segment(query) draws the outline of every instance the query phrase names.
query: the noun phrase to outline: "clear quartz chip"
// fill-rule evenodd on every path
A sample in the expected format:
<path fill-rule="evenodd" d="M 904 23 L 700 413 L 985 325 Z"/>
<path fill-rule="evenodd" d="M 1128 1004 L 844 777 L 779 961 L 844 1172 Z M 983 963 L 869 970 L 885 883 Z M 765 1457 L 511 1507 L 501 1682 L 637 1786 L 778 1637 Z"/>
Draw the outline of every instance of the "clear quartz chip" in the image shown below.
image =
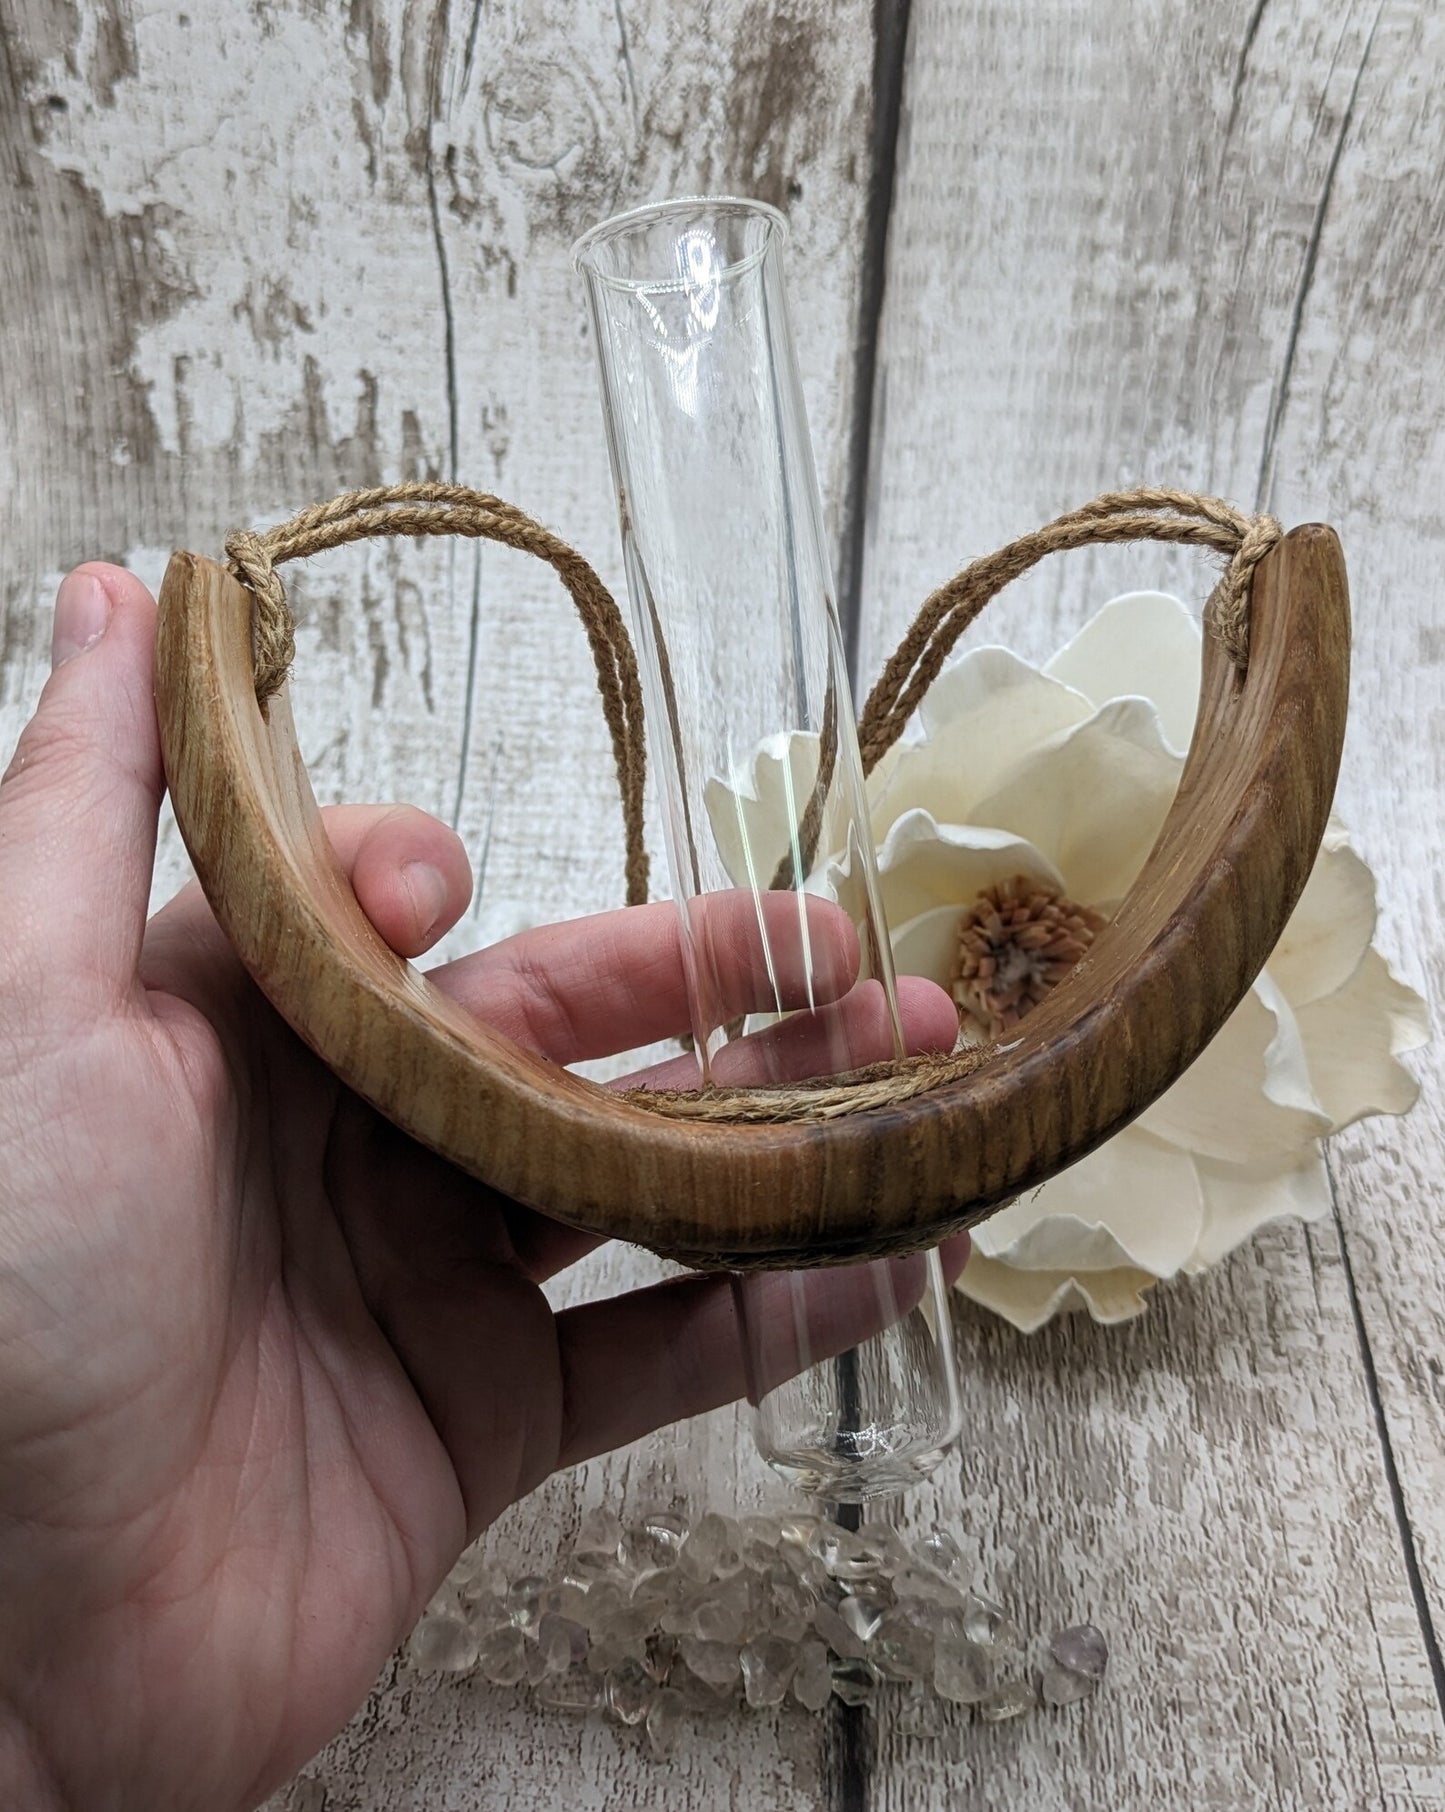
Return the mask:
<path fill-rule="evenodd" d="M 998 1687 L 979 1703 L 979 1715 L 984 1721 L 994 1723 L 1007 1721 L 1025 1714 L 1034 1708 L 1036 1701 L 1033 1687 L 1022 1681 L 1008 1681 Z"/>
<path fill-rule="evenodd" d="M 867 1661 L 843 1659 L 836 1662 L 832 1668 L 833 1692 L 846 1705 L 857 1707 L 871 1704 L 877 1696 L 877 1676 Z"/>
<path fill-rule="evenodd" d="M 766 1636 L 747 1643 L 742 1649 L 739 1657 L 747 1703 L 755 1708 L 779 1704 L 785 1696 L 797 1662 L 797 1647 L 777 1636 Z"/>
<path fill-rule="evenodd" d="M 891 1598 L 882 1592 L 861 1589 L 841 1597 L 836 1608 L 839 1616 L 860 1643 L 868 1644 L 890 1610 Z"/>
<path fill-rule="evenodd" d="M 572 1551 L 575 1556 L 594 1557 L 616 1562 L 624 1532 L 615 1513 L 605 1507 L 596 1507 L 584 1513 Z"/>
<path fill-rule="evenodd" d="M 1021 1644 L 1019 1632 L 1015 1624 L 1001 1604 L 975 1591 L 965 1593 L 963 1604 L 964 1629 L 968 1639 L 984 1646 L 992 1646 L 1007 1649 L 1017 1649 Z"/>
<path fill-rule="evenodd" d="M 884 1615 L 876 1627 L 869 1644 L 869 1659 L 886 1679 L 920 1681 L 932 1677 L 934 1658 L 934 1640 L 931 1632 L 915 1622 L 902 1610 L 895 1607 Z"/>
<path fill-rule="evenodd" d="M 1063 1666 L 1051 1659 L 1044 1667 L 1041 1682 L 1041 1696 L 1045 1704 L 1056 1707 L 1076 1703 L 1090 1696 L 1096 1691 L 1099 1682 L 1096 1678 Z"/>
<path fill-rule="evenodd" d="M 525 1675 L 527 1660 L 527 1641 L 521 1629 L 514 1626 L 505 1626 L 491 1632 L 480 1641 L 477 1661 L 477 1665 L 484 1678 L 497 1685 L 509 1686 L 517 1684 Z"/>
<path fill-rule="evenodd" d="M 678 1652 L 688 1669 L 701 1680 L 712 1685 L 735 1685 L 738 1679 L 740 1666 L 739 1651 L 732 1645 L 683 1635 L 678 1642 Z"/>
<path fill-rule="evenodd" d="M 995 1681 L 993 1657 L 990 1651 L 961 1637 L 939 1639 L 935 1646 L 933 1677 L 934 1689 L 939 1697 L 954 1703 L 966 1705 L 982 1702 L 993 1689 Z"/>
<path fill-rule="evenodd" d="M 541 1602 L 548 1589 L 548 1581 L 539 1576 L 529 1575 L 514 1580 L 507 1590 L 506 1605 L 511 1618 L 518 1628 L 526 1630 L 534 1626 L 542 1613 Z"/>
<path fill-rule="evenodd" d="M 648 1748 L 653 1755 L 665 1759 L 673 1753 L 687 1721 L 689 1707 L 682 1694 L 669 1687 L 664 1687 L 655 1693 L 648 1706 L 645 1716 L 645 1731 Z"/>
<path fill-rule="evenodd" d="M 710 1512 L 701 1517 L 682 1545 L 678 1558 L 678 1567 L 685 1576 L 699 1583 L 727 1577 L 742 1565 L 737 1546 L 739 1532 L 735 1523 L 719 1514 Z"/>
<path fill-rule="evenodd" d="M 477 1635 L 461 1617 L 451 1613 L 425 1615 L 413 1632 L 408 1644 L 408 1658 L 413 1666 L 422 1672 L 467 1672 L 477 1663 L 479 1648 Z"/>
<path fill-rule="evenodd" d="M 1093 1625 L 1081 1624 L 1062 1629 L 1052 1637 L 1049 1646 L 1051 1657 L 1060 1667 L 1095 1681 L 1102 1678 L 1108 1663 L 1108 1646 L 1103 1634 Z"/>
<path fill-rule="evenodd" d="M 896 1712 L 895 1728 L 905 1737 L 919 1737 L 927 1734 L 934 1728 L 935 1720 L 930 1714 L 931 1701 L 927 1686 L 924 1682 L 916 1681 L 910 1684 L 905 1695 Z"/>
<path fill-rule="evenodd" d="M 835 1654 L 843 1659 L 866 1659 L 867 1649 L 865 1641 L 857 1635 L 834 1606 L 825 1601 L 817 1604 L 813 1619 L 813 1628 Z"/>
<path fill-rule="evenodd" d="M 486 1598 L 504 1600 L 507 1593 L 507 1580 L 504 1570 L 485 1553 L 483 1545 L 478 1543 L 464 1551 L 448 1575 L 448 1584 L 464 1603 Z"/>
<path fill-rule="evenodd" d="M 889 1522 L 879 1522 L 874 1518 L 868 1518 L 867 1522 L 858 1522 L 858 1540 L 878 1555 L 880 1573 L 894 1573 L 908 1562 L 908 1549 L 903 1544 L 903 1538 Z"/>
<path fill-rule="evenodd" d="M 658 1689 L 641 1662 L 629 1658 L 621 1662 L 606 1675 L 605 1704 L 612 1716 L 625 1725 L 635 1725 L 644 1719 Z"/>
<path fill-rule="evenodd" d="M 628 1571 L 645 1575 L 672 1567 L 678 1559 L 688 1534 L 688 1525 L 683 1517 L 671 1511 L 656 1510 L 646 1514 L 640 1522 L 624 1532 L 619 1552 L 620 1561 Z"/>
<path fill-rule="evenodd" d="M 935 1530 L 913 1542 L 912 1556 L 920 1565 L 948 1578 L 963 1579 L 966 1571 L 966 1564 L 962 1552 L 954 1538 L 946 1532 Z"/>
<path fill-rule="evenodd" d="M 779 1519 L 762 1515 L 751 1515 L 740 1519 L 738 1549 L 743 1566 L 754 1571 L 764 1571 L 773 1564 L 781 1540 Z"/>
<path fill-rule="evenodd" d="M 633 1660 L 642 1666 L 645 1660 L 646 1646 L 642 1638 L 628 1642 L 602 1641 L 592 1639 L 584 1662 L 589 1670 L 600 1675 L 605 1675 L 627 1660 Z"/>
<path fill-rule="evenodd" d="M 604 1691 L 603 1680 L 585 1667 L 574 1667 L 563 1673 L 551 1676 L 538 1683 L 534 1689 L 534 1695 L 538 1703 L 559 1710 L 582 1714 L 593 1711 L 600 1705 Z"/>
<path fill-rule="evenodd" d="M 827 1647 L 820 1639 L 809 1638 L 799 1646 L 797 1661 L 792 1677 L 791 1688 L 794 1698 L 809 1711 L 817 1713 L 826 1705 L 833 1692 L 833 1672 Z"/>
<path fill-rule="evenodd" d="M 587 1640 L 585 1631 L 550 1613 L 544 1613 L 537 1625 L 526 1655 L 526 1678 L 532 1685 L 569 1669 L 575 1660 L 585 1656 Z M 574 1632 L 582 1638 L 580 1651 L 574 1649 Z"/>

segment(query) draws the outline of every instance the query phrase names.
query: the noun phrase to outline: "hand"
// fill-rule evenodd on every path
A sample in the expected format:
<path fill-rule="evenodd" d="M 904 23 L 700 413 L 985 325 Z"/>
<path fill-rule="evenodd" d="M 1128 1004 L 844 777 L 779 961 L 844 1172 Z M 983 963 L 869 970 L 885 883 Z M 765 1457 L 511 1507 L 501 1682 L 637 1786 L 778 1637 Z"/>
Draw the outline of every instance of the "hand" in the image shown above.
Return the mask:
<path fill-rule="evenodd" d="M 468 1538 L 552 1471 L 742 1392 L 727 1282 L 698 1276 L 554 1315 L 538 1286 L 594 1242 L 496 1196 L 412 1143 L 341 1087 L 266 1006 L 193 887 L 145 924 L 163 779 L 152 703 L 154 604 L 136 579 L 114 568 L 90 565 L 67 578 L 57 604 L 53 673 L 0 788 L 0 1798 L 7 1807 L 249 1807 L 285 1779 L 347 1719 Z M 665 904 L 531 933 L 438 972 L 440 984 L 517 1038 L 566 1063 L 678 1031 L 687 1021 L 672 909 Z M 449 830 L 413 810 L 341 807 L 327 827 L 364 907 L 396 951 L 418 955 L 458 919 L 471 892 L 464 851 Z M 950 1046 L 954 1011 L 940 991 L 914 983 L 903 997 L 914 1048 Z M 747 935 L 723 936 L 739 1008 L 754 1004 Z M 880 1055 L 866 1009 L 854 1029 L 860 1058 Z"/>

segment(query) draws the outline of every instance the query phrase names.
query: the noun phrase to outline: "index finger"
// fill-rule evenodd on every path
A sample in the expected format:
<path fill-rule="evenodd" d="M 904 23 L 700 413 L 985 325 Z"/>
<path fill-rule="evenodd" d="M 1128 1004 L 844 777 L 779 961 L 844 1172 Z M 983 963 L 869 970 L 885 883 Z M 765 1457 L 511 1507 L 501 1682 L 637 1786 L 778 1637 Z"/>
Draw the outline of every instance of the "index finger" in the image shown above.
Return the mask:
<path fill-rule="evenodd" d="M 530 930 L 432 971 L 429 978 L 478 1017 L 524 1046 L 564 1064 L 612 1054 L 681 1032 L 690 1026 L 687 959 L 704 964 L 722 1016 L 821 1005 L 845 995 L 857 979 L 860 953 L 856 930 L 844 910 L 827 900 L 785 891 L 754 893 L 740 890 L 709 895 L 693 904 L 693 951 L 685 955 L 678 912 L 670 901 L 625 909 Z"/>

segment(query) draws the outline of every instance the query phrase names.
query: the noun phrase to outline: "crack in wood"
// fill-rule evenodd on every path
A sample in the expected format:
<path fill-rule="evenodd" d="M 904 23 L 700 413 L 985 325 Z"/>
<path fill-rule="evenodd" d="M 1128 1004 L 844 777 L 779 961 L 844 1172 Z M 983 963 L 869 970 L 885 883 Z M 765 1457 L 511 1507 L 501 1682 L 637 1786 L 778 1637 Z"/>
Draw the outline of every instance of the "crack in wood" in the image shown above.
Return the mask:
<path fill-rule="evenodd" d="M 1255 7 L 1247 26 L 1237 61 L 1231 89 L 1230 107 L 1223 136 L 1226 143 L 1232 138 L 1241 103 L 1248 62 L 1269 0 L 1256 0 Z"/>
<path fill-rule="evenodd" d="M 1325 222 L 1343 152 L 1350 130 L 1364 72 L 1368 63 L 1385 2 L 1381 0 L 1366 39 L 1325 174 L 1306 249 L 1288 329 L 1285 350 L 1267 421 L 1255 493 L 1255 509 L 1266 509 L 1273 486 L 1275 453 L 1288 402 L 1295 360 L 1305 309 L 1314 281 Z"/>
<path fill-rule="evenodd" d="M 1327 1149 L 1325 1159 L 1333 1216 L 1340 1247 L 1342 1272 L 1391 1506 L 1398 1532 L 1402 1558 L 1441 1717 L 1445 1722 L 1445 1660 L 1420 1565 L 1417 1545 L 1396 1460 L 1394 1441 L 1385 1408 L 1373 1349 L 1365 1319 L 1337 1189 L 1334 1165 Z"/>
<path fill-rule="evenodd" d="M 911 0 L 874 0 L 873 121 L 869 186 L 854 355 L 853 408 L 839 556 L 839 612 L 849 674 L 856 687 L 861 619 L 861 600 L 874 423 L 874 396 L 878 373 L 878 348 L 886 284 L 887 238 L 895 191 Z"/>
<path fill-rule="evenodd" d="M 474 0 L 472 13 L 469 25 L 464 54 L 461 86 L 463 94 L 469 90 L 473 68 L 480 23 L 484 7 L 485 0 Z"/>
<path fill-rule="evenodd" d="M 623 9 L 623 0 L 612 0 L 620 44 L 620 52 L 624 66 L 629 103 L 635 129 L 639 120 L 639 96 Z"/>

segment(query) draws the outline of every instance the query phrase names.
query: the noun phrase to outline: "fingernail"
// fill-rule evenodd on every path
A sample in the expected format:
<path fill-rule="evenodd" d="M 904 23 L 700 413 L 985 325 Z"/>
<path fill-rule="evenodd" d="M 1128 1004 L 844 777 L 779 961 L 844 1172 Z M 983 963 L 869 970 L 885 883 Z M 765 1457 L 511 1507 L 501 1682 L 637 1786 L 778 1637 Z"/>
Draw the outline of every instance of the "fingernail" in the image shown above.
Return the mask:
<path fill-rule="evenodd" d="M 52 669 L 57 668 L 98 641 L 108 627 L 112 609 L 111 596 L 92 573 L 77 571 L 66 576 L 59 587 L 55 606 L 52 636 Z"/>
<path fill-rule="evenodd" d="M 438 869 L 425 862 L 416 861 L 403 865 L 402 880 L 414 906 L 419 937 L 424 940 L 430 937 L 441 916 L 447 900 L 447 883 Z"/>

